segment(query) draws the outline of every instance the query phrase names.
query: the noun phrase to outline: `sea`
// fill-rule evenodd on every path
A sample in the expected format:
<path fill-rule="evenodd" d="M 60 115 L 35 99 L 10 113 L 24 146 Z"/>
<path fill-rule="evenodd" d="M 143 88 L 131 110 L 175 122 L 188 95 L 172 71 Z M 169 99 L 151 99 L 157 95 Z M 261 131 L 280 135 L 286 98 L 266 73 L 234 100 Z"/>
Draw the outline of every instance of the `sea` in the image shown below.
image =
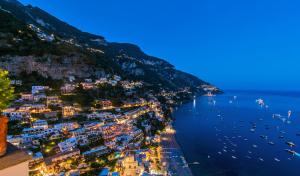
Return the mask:
<path fill-rule="evenodd" d="M 226 93 L 212 97 L 208 97 L 204 96 L 195 98 L 192 102 L 182 105 L 174 110 L 173 115 L 175 119 L 174 123 L 174 127 L 176 131 L 176 139 L 181 147 L 187 162 L 192 171 L 195 176 L 300 176 L 300 92 L 255 91 L 226 91 Z"/>

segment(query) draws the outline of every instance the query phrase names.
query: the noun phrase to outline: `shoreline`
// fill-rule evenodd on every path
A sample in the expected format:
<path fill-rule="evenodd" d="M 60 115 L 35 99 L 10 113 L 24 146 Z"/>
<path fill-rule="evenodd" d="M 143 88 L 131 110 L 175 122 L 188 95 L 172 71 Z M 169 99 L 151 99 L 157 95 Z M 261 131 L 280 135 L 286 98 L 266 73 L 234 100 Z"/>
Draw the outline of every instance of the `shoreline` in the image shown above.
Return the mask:
<path fill-rule="evenodd" d="M 166 169 L 167 167 L 168 175 L 189 176 L 194 176 L 192 171 L 185 159 L 184 153 L 183 152 L 175 137 L 176 132 L 175 131 L 172 127 L 168 127 L 165 132 L 164 131 L 161 135 L 161 141 L 163 161 L 166 165 L 165 164 Z"/>
<path fill-rule="evenodd" d="M 166 168 L 167 172 L 167 175 L 190 176 L 194 176 L 193 172 L 191 168 L 187 162 L 185 158 L 186 158 L 184 153 L 180 145 L 177 141 L 176 136 L 176 131 L 173 126 L 174 121 L 176 120 L 173 116 L 173 111 L 172 113 L 172 121 L 173 121 L 160 136 L 161 140 L 160 144 L 162 148 L 162 160 L 164 164 L 162 165 Z M 190 100 L 184 100 L 180 102 L 182 103 L 175 105 L 177 106 L 173 106 L 173 108 L 178 108 L 184 104 L 188 103 L 192 101 L 192 99 L 188 99 Z M 194 98 L 198 98 L 206 95 L 202 94 L 199 94 L 194 97 Z M 222 94 L 225 92 L 221 91 L 216 93 L 217 94 Z"/>
<path fill-rule="evenodd" d="M 176 120 L 173 115 L 174 112 L 172 112 L 172 121 L 171 125 L 166 128 L 166 131 L 161 134 L 161 138 L 162 140 L 161 145 L 163 149 L 163 160 L 166 164 L 167 170 L 174 170 L 175 172 L 176 173 L 171 173 L 171 175 L 186 176 L 194 176 L 193 172 L 191 168 L 187 162 L 185 158 L 186 158 L 184 153 L 176 138 L 176 131 L 173 126 L 174 121 L 176 121 Z M 191 99 L 187 100 L 181 101 L 181 103 L 176 106 L 172 107 L 174 108 L 178 108 L 184 104 L 189 103 L 194 99 Z M 194 97 L 194 98 L 198 98 L 206 95 L 202 94 L 199 94 Z M 217 92 L 217 94 L 223 94 L 224 92 L 220 91 L 222 92 Z M 179 160 L 177 159 L 180 158 Z"/>

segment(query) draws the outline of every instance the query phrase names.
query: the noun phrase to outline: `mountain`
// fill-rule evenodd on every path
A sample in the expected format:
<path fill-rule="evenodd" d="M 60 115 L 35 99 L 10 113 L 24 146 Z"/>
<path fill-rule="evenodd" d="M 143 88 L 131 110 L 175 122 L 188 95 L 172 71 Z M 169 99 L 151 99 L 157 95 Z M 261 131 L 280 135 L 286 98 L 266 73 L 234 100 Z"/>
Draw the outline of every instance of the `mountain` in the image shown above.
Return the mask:
<path fill-rule="evenodd" d="M 15 0 L 1 0 L 0 2 L 0 6 L 4 9 L 8 10 L 19 19 L 28 24 L 33 24 L 40 27 L 41 28 L 47 32 L 54 32 L 59 35 L 65 38 L 76 38 L 79 42 L 93 43 L 93 41 L 89 41 L 90 39 L 94 40 L 98 39 L 99 40 L 104 40 L 103 36 L 99 36 L 88 33 L 83 32 L 72 26 L 56 18 L 44 11 L 37 7 L 33 7 L 29 5 L 27 6 L 22 5 L 22 4 Z"/>
<path fill-rule="evenodd" d="M 25 72 L 29 73 L 36 72 L 45 77 L 50 77 L 54 79 L 65 79 L 72 75 L 79 79 L 90 78 L 97 78 L 108 74 L 112 75 L 115 74 L 127 79 L 134 80 L 140 80 L 156 89 L 176 90 L 188 87 L 202 91 L 199 87 L 207 83 L 192 75 L 176 70 L 174 66 L 162 59 L 145 54 L 138 46 L 126 43 L 116 43 L 106 41 L 104 37 L 84 32 L 60 20 L 37 7 L 25 6 L 15 0 L 0 0 L 0 67 L 7 69 L 15 76 Z"/>

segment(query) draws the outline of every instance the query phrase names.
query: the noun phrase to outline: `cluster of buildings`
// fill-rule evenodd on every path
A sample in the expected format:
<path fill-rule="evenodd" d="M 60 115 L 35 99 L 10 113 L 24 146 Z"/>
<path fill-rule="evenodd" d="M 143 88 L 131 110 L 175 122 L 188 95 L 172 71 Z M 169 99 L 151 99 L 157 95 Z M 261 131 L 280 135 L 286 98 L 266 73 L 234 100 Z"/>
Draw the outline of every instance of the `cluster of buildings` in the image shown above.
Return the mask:
<path fill-rule="evenodd" d="M 94 82 L 88 79 L 83 82 L 75 84 L 71 83 L 63 85 L 60 89 L 60 95 L 47 95 L 47 91 L 52 89 L 47 86 L 32 86 L 31 92 L 22 92 L 13 105 L 3 111 L 3 115 L 9 117 L 10 121 L 16 122 L 15 129 L 21 128 L 20 131 L 8 136 L 8 142 L 19 148 L 28 150 L 33 159 L 29 163 L 30 175 L 43 175 L 47 176 L 62 175 L 78 175 L 96 170 L 100 168 L 105 168 L 99 174 L 128 176 L 139 175 L 163 175 L 164 171 L 153 166 L 152 157 L 153 153 L 150 149 L 140 150 L 146 146 L 152 144 L 157 143 L 157 135 L 151 132 L 152 127 L 150 121 L 153 120 L 163 122 L 164 118 L 159 101 L 154 96 L 151 100 L 146 100 L 142 98 L 129 101 L 125 101 L 121 107 L 114 107 L 110 99 L 95 101 L 103 107 L 100 109 L 91 109 L 87 111 L 73 105 L 68 105 L 61 99 L 61 95 L 72 94 L 80 83 L 84 89 L 92 89 L 95 85 L 107 83 L 111 84 L 120 83 L 124 89 L 131 89 L 136 86 L 141 86 L 143 84 L 126 81 L 121 81 L 120 76 L 113 76 L 113 79 L 99 79 Z M 78 122 L 78 115 L 84 120 Z M 23 84 L 15 81 L 11 84 Z M 95 168 L 95 165 L 100 167 Z"/>
<path fill-rule="evenodd" d="M 33 24 L 30 24 L 28 25 L 29 29 L 33 30 L 35 33 L 36 31 L 36 33 L 40 40 L 50 42 L 52 42 L 55 38 L 54 34 L 50 34 L 50 35 L 41 30 L 41 29 Z M 42 23 L 44 22 L 40 21 L 38 21 Z"/>
<path fill-rule="evenodd" d="M 76 88 L 76 87 L 81 86 L 86 90 L 93 89 L 97 88 L 99 85 L 108 84 L 114 86 L 115 86 L 121 81 L 121 77 L 117 75 L 109 76 L 111 75 L 107 75 L 105 76 L 100 78 L 93 81 L 92 79 L 86 79 L 81 82 L 77 83 L 75 83 L 75 77 L 71 76 L 69 76 L 69 82 L 71 83 L 68 83 L 62 86 L 60 90 L 63 95 L 71 94 Z"/>
<path fill-rule="evenodd" d="M 139 81 L 121 81 L 121 83 L 122 87 L 128 90 L 133 89 L 138 87 L 139 88 L 143 86 L 143 82 Z"/>

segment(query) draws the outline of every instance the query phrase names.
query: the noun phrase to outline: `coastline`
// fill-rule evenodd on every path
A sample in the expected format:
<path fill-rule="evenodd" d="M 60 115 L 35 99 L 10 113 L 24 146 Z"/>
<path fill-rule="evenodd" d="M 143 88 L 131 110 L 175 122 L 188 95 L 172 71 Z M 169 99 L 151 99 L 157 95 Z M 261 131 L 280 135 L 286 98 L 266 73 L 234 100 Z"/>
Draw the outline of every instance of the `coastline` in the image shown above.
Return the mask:
<path fill-rule="evenodd" d="M 186 162 L 184 154 L 180 146 L 177 142 L 175 135 L 176 133 L 174 129 L 173 128 L 169 126 L 170 127 L 166 128 L 166 131 L 161 134 L 161 143 L 162 149 L 163 163 L 165 163 L 165 167 L 167 168 L 168 174 L 168 175 L 189 176 L 193 176 L 193 174 L 191 168 L 189 167 L 187 162 Z"/>
<path fill-rule="evenodd" d="M 171 175 L 186 176 L 194 176 L 193 172 L 186 160 L 185 158 L 186 158 L 184 153 L 176 138 L 176 131 L 173 126 L 173 122 L 167 127 L 165 132 L 161 133 L 161 143 L 162 149 L 163 163 L 166 163 L 166 167 L 168 171 L 168 175 L 171 170 Z M 187 100 L 185 100 L 181 101 L 179 105 L 172 107 L 174 108 L 178 108 L 182 105 L 186 103 L 189 103 L 193 100 L 191 99 Z M 207 96 L 204 94 L 200 94 L 193 97 L 196 98 L 203 96 Z M 221 91 L 217 91 L 219 92 L 213 92 L 216 94 L 222 94 L 225 92 Z M 172 119 L 173 121 L 177 120 L 173 117 L 173 112 L 172 114 Z"/>

